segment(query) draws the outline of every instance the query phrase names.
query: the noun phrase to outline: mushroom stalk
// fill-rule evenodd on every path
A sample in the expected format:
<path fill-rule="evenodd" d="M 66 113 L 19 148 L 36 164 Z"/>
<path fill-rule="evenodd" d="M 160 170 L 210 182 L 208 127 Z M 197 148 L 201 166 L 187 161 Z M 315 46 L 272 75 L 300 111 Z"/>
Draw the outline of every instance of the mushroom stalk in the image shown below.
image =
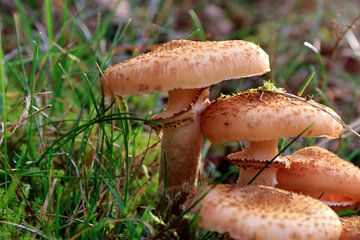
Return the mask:
<path fill-rule="evenodd" d="M 200 171 L 201 149 L 203 139 L 203 135 L 200 128 L 200 115 L 209 103 L 208 97 L 209 91 L 208 87 L 203 89 L 174 90 L 169 92 L 169 98 L 166 110 L 152 118 L 163 124 L 162 130 L 161 154 L 159 188 L 160 192 L 164 191 L 167 192 L 182 189 L 191 189 L 196 186 Z"/>
<path fill-rule="evenodd" d="M 277 168 L 267 168 L 250 184 L 253 185 L 262 185 L 275 187 L 278 183 L 277 179 L 276 178 L 276 174 L 278 170 Z M 237 183 L 238 185 L 243 186 L 249 185 L 250 180 L 260 171 L 260 168 L 252 168 L 250 167 L 246 168 L 242 167 L 240 171 L 240 174 Z"/>
<path fill-rule="evenodd" d="M 241 159 L 249 159 L 249 160 L 253 159 L 265 161 L 270 161 L 277 153 L 278 155 L 278 140 L 276 139 L 271 139 L 273 140 L 259 141 L 250 141 L 248 146 L 245 150 L 238 152 L 234 154 L 234 157 L 241 157 Z"/>
<path fill-rule="evenodd" d="M 187 187 L 191 188 L 196 185 L 199 173 L 200 172 L 201 149 L 203 138 L 203 136 L 199 128 L 199 121 L 196 115 L 194 121 L 190 123 L 185 127 L 181 127 L 178 129 L 164 129 L 162 137 L 161 154 L 160 179 L 159 186 L 160 184 L 160 189 L 166 189 L 170 191 L 176 188 L 186 189 Z"/>
<path fill-rule="evenodd" d="M 278 153 L 277 138 L 272 140 L 262 141 L 257 142 L 253 141 L 249 142 L 249 146 L 245 150 L 231 154 L 226 158 L 232 163 L 236 165 L 237 159 L 246 160 L 250 162 L 256 160 L 258 166 L 255 167 L 253 163 L 251 166 L 245 166 L 243 163 L 238 166 L 241 170 L 240 171 L 240 175 L 237 183 L 241 186 L 246 186 L 249 182 L 260 170 L 260 169 Z M 252 185 L 259 185 L 276 186 L 278 182 L 277 183 L 276 174 L 279 169 L 269 167 L 264 170 L 252 183 Z"/>

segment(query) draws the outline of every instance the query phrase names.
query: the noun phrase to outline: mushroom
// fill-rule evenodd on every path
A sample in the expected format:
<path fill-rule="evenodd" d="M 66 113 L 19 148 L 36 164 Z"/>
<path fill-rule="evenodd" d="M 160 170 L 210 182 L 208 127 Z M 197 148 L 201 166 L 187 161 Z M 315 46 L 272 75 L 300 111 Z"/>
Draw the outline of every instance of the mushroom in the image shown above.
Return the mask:
<path fill-rule="evenodd" d="M 198 201 L 192 211 L 198 214 L 200 218 L 200 226 L 207 230 L 216 231 L 223 233 L 228 233 L 232 239 L 250 240 L 254 239 L 258 240 L 307 239 L 338 239 L 341 233 L 341 224 L 338 216 L 325 204 L 317 200 L 310 197 L 266 186 L 251 186 L 241 187 L 237 185 L 218 185 L 212 189 L 208 188 L 206 193 L 198 193 L 196 198 L 192 202 Z M 189 205 L 190 200 L 186 203 Z"/>
<path fill-rule="evenodd" d="M 360 216 L 352 216 L 348 217 L 341 217 L 340 219 L 342 226 L 342 231 L 341 235 L 340 240 L 359 240 L 360 238 Z"/>
<path fill-rule="evenodd" d="M 165 110 L 152 118 L 162 124 L 160 129 L 155 126 L 156 130 L 162 131 L 160 174 L 159 190 L 167 189 L 167 191 L 189 187 L 191 189 L 196 185 L 200 167 L 200 152 L 203 138 L 199 124 L 199 115 L 209 103 L 208 98 L 209 88 L 203 88 L 228 79 L 261 75 L 270 71 L 268 55 L 258 46 L 252 43 L 238 40 L 228 41 L 200 42 L 184 40 L 174 40 L 162 45 L 150 52 L 120 63 L 108 69 L 103 75 L 102 82 L 105 95 L 118 96 L 147 93 L 159 91 L 168 91 L 168 103 Z"/>
<path fill-rule="evenodd" d="M 226 158 L 234 164 L 240 166 L 244 166 L 243 162 L 255 162 L 256 167 L 263 166 L 274 157 L 278 154 L 278 138 L 283 137 L 294 137 L 298 135 L 308 128 L 301 136 L 309 136 L 336 138 L 342 133 L 343 127 L 329 113 L 338 116 L 333 110 L 311 100 L 306 101 L 302 101 L 297 98 L 293 98 L 290 94 L 285 94 L 274 91 L 250 90 L 234 96 L 229 96 L 213 101 L 202 114 L 201 119 L 201 127 L 203 132 L 211 142 L 215 143 L 224 141 L 237 140 L 245 140 L 249 141 L 249 145 L 245 150 L 228 155 Z M 254 180 L 253 184 L 263 184 L 275 186 L 276 182 L 275 175 L 278 168 L 268 168 L 262 173 L 263 177 L 258 182 Z M 247 173 L 243 170 L 240 174 L 240 184 L 247 184 L 257 171 L 248 164 L 246 169 Z M 286 160 L 277 159 L 278 164 L 282 162 L 286 166 Z M 320 110 L 320 108 L 327 111 Z"/>
<path fill-rule="evenodd" d="M 277 187 L 306 194 L 319 199 L 326 203 L 331 207 L 344 209 L 345 208 L 354 208 L 360 201 L 360 168 L 349 162 L 342 159 L 325 149 L 318 147 L 308 147 L 299 150 L 293 154 L 286 157 L 290 160 L 291 167 L 287 169 L 280 169 L 277 173 L 277 178 L 279 183 Z"/>

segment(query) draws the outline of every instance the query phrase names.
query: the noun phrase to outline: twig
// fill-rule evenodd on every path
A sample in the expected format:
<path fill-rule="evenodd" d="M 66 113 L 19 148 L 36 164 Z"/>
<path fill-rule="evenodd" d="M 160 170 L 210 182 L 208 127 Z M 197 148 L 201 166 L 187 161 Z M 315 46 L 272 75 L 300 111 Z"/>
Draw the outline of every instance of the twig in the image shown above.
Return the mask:
<path fill-rule="evenodd" d="M 308 104 L 313 107 L 318 109 L 328 114 L 345 128 L 349 131 L 354 134 L 359 138 L 360 138 L 360 134 L 355 131 L 352 127 L 344 122 L 341 118 L 327 110 L 326 107 L 324 107 L 318 104 L 314 103 L 311 102 L 313 101 L 306 99 L 308 98 L 303 98 L 292 94 L 290 93 L 273 91 L 269 90 L 261 90 L 263 91 L 267 91 L 278 94 L 284 95 L 297 100 L 302 101 Z"/>
<path fill-rule="evenodd" d="M 51 107 L 52 107 L 52 105 L 48 105 L 34 112 L 30 115 L 23 118 L 19 120 L 19 122 L 13 124 L 6 129 L 6 133 L 7 132 L 13 131 L 13 132 L 21 125 L 30 118 L 37 114 L 41 113 L 42 112 Z M 0 133 L 0 137 L 4 135 L 4 131 L 1 131 Z"/>
<path fill-rule="evenodd" d="M 334 60 L 337 49 L 338 48 L 340 43 L 348 31 L 353 28 L 360 19 L 360 14 L 358 14 L 356 18 L 350 23 L 338 38 L 337 38 L 333 48 L 332 59 L 333 60 Z"/>

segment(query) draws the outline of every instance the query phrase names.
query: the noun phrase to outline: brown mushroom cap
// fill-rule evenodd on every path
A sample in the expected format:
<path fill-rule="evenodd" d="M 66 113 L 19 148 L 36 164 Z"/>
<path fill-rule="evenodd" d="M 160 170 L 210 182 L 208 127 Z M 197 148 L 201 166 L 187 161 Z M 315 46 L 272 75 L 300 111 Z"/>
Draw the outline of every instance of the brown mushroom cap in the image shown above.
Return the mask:
<path fill-rule="evenodd" d="M 341 235 L 340 240 L 359 240 L 360 238 L 360 216 L 353 216 L 349 217 L 342 217 L 340 218 L 342 225 L 343 229 Z"/>
<path fill-rule="evenodd" d="M 279 187 L 291 190 L 295 190 L 303 192 L 313 192 L 318 193 L 316 197 L 319 197 L 321 193 L 325 193 L 321 200 L 331 203 L 333 200 L 336 204 L 336 196 L 341 201 L 348 202 L 351 206 L 352 201 L 359 202 L 360 200 L 360 168 L 349 162 L 342 159 L 325 149 L 318 147 L 308 147 L 299 150 L 292 155 L 286 157 L 290 160 L 291 167 L 288 169 L 280 169 L 277 174 L 277 178 L 279 183 Z M 327 195 L 329 196 L 327 200 Z"/>
<path fill-rule="evenodd" d="M 239 187 L 232 185 L 218 185 L 207 194 L 198 204 L 196 209 L 200 217 L 200 225 L 207 230 L 213 230 L 223 233 L 228 232 L 231 238 L 246 240 L 255 239 L 259 240 L 264 239 L 338 239 L 341 232 L 341 224 L 337 215 L 326 205 L 315 199 L 301 195 L 270 187 L 260 186 L 255 186 Z"/>
<path fill-rule="evenodd" d="M 177 89 L 202 88 L 229 79 L 259 75 L 263 74 L 270 71 L 269 60 L 268 56 L 258 45 L 248 42 L 239 40 L 223 41 L 209 41 L 203 42 L 184 40 L 173 40 L 160 46 L 151 52 L 147 53 L 117 64 L 107 69 L 102 79 L 104 90 L 107 95 L 132 95 L 157 91 L 166 91 Z"/>
<path fill-rule="evenodd" d="M 204 133 L 208 137 L 211 142 L 217 142 L 233 140 L 261 141 L 285 137 L 295 137 L 312 124 L 311 128 L 302 135 L 305 136 L 336 138 L 342 133 L 343 127 L 329 114 L 311 105 L 315 105 L 324 108 L 333 115 L 338 116 L 333 110 L 311 100 L 308 102 L 299 100 L 280 93 L 267 91 L 247 91 L 234 96 L 227 97 L 216 100 L 209 105 L 206 110 L 202 113 L 201 126 Z"/>

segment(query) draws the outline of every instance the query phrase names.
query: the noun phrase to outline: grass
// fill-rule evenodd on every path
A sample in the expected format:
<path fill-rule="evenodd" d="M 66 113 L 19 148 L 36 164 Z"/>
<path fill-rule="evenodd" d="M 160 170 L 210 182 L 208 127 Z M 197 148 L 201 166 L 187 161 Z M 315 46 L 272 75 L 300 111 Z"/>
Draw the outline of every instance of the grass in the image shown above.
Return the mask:
<path fill-rule="evenodd" d="M 294 93 L 298 92 L 313 96 L 317 100 L 332 106 L 339 111 L 346 122 L 355 122 L 359 117 L 359 98 L 360 94 L 359 75 L 346 65 L 351 60 L 359 70 L 359 59 L 347 53 L 351 50 L 344 39 L 337 45 L 337 59 L 332 60 L 324 54 L 315 53 L 304 47 L 302 42 L 319 39 L 326 46 L 331 46 L 335 41 L 331 37 L 330 21 L 336 19 L 341 24 L 350 23 L 355 16 L 350 5 L 345 9 L 331 1 L 325 3 L 321 0 L 314 8 L 299 1 L 283 16 L 281 10 L 270 5 L 237 0 L 231 4 L 221 1 L 215 1 L 224 15 L 217 15 L 218 21 L 209 20 L 205 13 L 206 4 L 202 2 L 189 6 L 169 1 L 129 1 L 129 7 L 132 18 L 122 18 L 113 23 L 114 12 L 108 12 L 104 6 L 86 1 L 55 1 L 45 0 L 42 5 L 37 1 L 7 1 L 1 10 L 0 44 L 1 120 L 2 124 L 0 162 L 0 239 L 20 239 L 39 238 L 50 239 L 159 238 L 196 237 L 202 239 L 219 239 L 227 236 L 201 230 L 196 227 L 196 219 L 185 213 L 179 217 L 157 209 L 156 197 L 159 161 L 159 139 L 146 125 L 151 115 L 161 111 L 163 94 L 122 98 L 111 104 L 102 97 L 100 85 L 101 72 L 109 65 L 136 55 L 149 49 L 155 43 L 180 37 L 199 40 L 237 38 L 257 42 L 272 55 L 274 72 L 269 76 L 279 85 Z M 326 142 L 327 147 L 360 166 L 359 140 L 351 135 L 339 141 Z M 214 87 L 214 93 L 230 93 L 237 89 L 243 89 L 256 86 L 263 79 L 252 81 L 232 81 Z M 223 158 L 229 146 L 234 150 L 238 147 L 234 142 L 210 147 L 207 152 L 206 163 Z M 227 18 L 233 25 L 231 31 L 219 33 L 216 23 Z M 301 139 L 291 146 L 291 150 L 318 142 L 314 139 Z M 216 170 L 217 175 L 230 176 L 222 181 L 228 181 L 234 170 L 229 167 L 224 174 Z M 291 35 L 304 30 L 312 34 L 295 37 Z M 337 10 L 348 14 L 339 19 L 334 16 Z M 215 181 L 211 174 L 205 173 L 209 181 Z M 261 11 L 274 13 L 264 17 Z M 298 12 L 304 14 L 300 19 Z"/>

